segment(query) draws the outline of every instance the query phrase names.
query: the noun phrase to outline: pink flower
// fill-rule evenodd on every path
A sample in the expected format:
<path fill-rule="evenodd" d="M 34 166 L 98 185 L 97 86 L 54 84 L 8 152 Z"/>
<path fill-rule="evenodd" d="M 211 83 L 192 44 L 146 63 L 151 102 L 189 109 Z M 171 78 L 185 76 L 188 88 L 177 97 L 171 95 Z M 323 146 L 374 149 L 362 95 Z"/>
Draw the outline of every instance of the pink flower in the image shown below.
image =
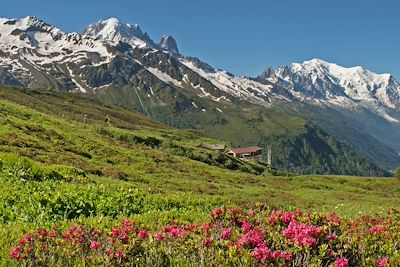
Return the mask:
<path fill-rule="evenodd" d="M 90 249 L 95 250 L 96 250 L 100 247 L 100 243 L 97 241 L 92 241 L 90 244 Z"/>
<path fill-rule="evenodd" d="M 293 255 L 291 253 L 284 251 L 283 251 L 278 250 L 273 252 L 272 256 L 275 260 L 284 259 L 286 261 L 290 261 L 292 259 Z"/>
<path fill-rule="evenodd" d="M 255 230 L 251 230 L 237 240 L 236 244 L 238 245 L 236 246 L 246 246 L 255 247 L 264 245 L 264 235 L 262 231 L 258 229 L 253 229 Z"/>
<path fill-rule="evenodd" d="M 241 214 L 241 210 L 233 208 L 230 209 L 230 214 L 232 215 L 236 215 Z"/>
<path fill-rule="evenodd" d="M 330 234 L 325 238 L 328 240 L 336 240 L 337 239 L 337 235 L 333 233 L 334 234 Z"/>
<path fill-rule="evenodd" d="M 67 231 L 66 235 L 67 234 L 69 234 L 70 235 L 75 232 L 76 228 L 75 226 L 71 226 Z"/>
<path fill-rule="evenodd" d="M 334 212 L 333 211 L 330 215 L 326 216 L 325 217 L 325 222 L 335 226 L 338 226 L 340 223 L 340 219 L 338 215 Z"/>
<path fill-rule="evenodd" d="M 78 236 L 83 236 L 87 233 L 81 228 L 77 228 L 79 229 L 76 229 L 75 234 Z"/>
<path fill-rule="evenodd" d="M 29 234 L 24 235 L 23 238 L 18 242 L 22 245 L 23 245 L 27 243 L 27 242 L 31 242 L 33 239 L 31 235 Z"/>
<path fill-rule="evenodd" d="M 39 229 L 35 231 L 35 234 L 39 235 L 43 237 L 47 236 L 47 231 L 44 229 Z"/>
<path fill-rule="evenodd" d="M 250 211 L 246 214 L 250 217 L 255 217 L 257 213 L 254 211 L 252 210 Z"/>
<path fill-rule="evenodd" d="M 387 258 L 379 258 L 381 259 L 377 259 L 376 262 L 376 266 L 379 267 L 383 267 L 389 264 L 389 259 Z"/>
<path fill-rule="evenodd" d="M 213 224 L 211 223 L 206 223 L 202 225 L 203 230 L 207 231 L 211 229 L 213 226 Z"/>
<path fill-rule="evenodd" d="M 156 239 L 160 241 L 165 239 L 165 235 L 164 237 L 163 233 L 156 233 L 154 236 Z"/>
<path fill-rule="evenodd" d="M 269 223 L 275 223 L 280 215 L 281 212 L 276 210 L 275 210 L 271 216 L 270 215 L 268 219 Z"/>
<path fill-rule="evenodd" d="M 114 253 L 115 258 L 119 259 L 123 258 L 124 255 L 122 251 L 118 251 Z"/>
<path fill-rule="evenodd" d="M 132 221 L 128 220 L 124 220 L 122 223 L 122 225 L 124 229 L 125 230 L 132 229 L 134 224 Z"/>
<path fill-rule="evenodd" d="M 49 235 L 51 237 L 56 237 L 57 235 L 57 233 L 53 231 L 54 232 L 50 232 Z"/>
<path fill-rule="evenodd" d="M 211 248 L 212 242 L 210 239 L 205 239 L 204 241 L 203 239 L 203 244 L 204 246 L 209 248 L 210 246 Z"/>
<path fill-rule="evenodd" d="M 283 223 L 288 224 L 292 221 L 291 220 L 296 216 L 293 213 L 285 211 L 286 212 L 283 212 L 281 216 L 282 220 Z"/>
<path fill-rule="evenodd" d="M 249 232 L 252 228 L 252 226 L 248 220 L 246 219 L 242 221 L 242 226 L 241 228 L 244 233 L 245 233 Z"/>
<path fill-rule="evenodd" d="M 64 239 L 69 239 L 71 235 L 67 233 L 65 234 L 63 234 L 62 237 Z"/>
<path fill-rule="evenodd" d="M 219 208 L 218 208 L 214 210 L 213 210 L 210 215 L 211 215 L 211 217 L 215 219 L 216 218 L 223 214 L 225 211 L 223 209 Z"/>
<path fill-rule="evenodd" d="M 183 237 L 185 232 L 183 232 L 185 231 L 179 228 L 174 228 L 170 230 L 169 235 L 170 238 L 176 237 L 181 238 Z"/>
<path fill-rule="evenodd" d="M 115 228 L 111 230 L 111 233 L 114 238 L 120 237 L 119 236 L 121 232 L 121 229 L 117 228 Z"/>
<path fill-rule="evenodd" d="M 283 236 L 287 237 L 288 238 L 297 245 L 299 246 L 303 246 L 307 247 L 314 246 L 316 245 L 318 240 L 317 240 L 322 233 L 322 229 L 318 227 L 314 226 L 310 226 L 303 224 L 299 224 L 295 221 L 291 221 L 288 226 L 288 228 L 283 231 Z"/>
<path fill-rule="evenodd" d="M 188 224 L 190 225 L 185 225 L 184 228 L 186 231 L 191 232 L 198 228 L 198 225 L 194 224 Z"/>
<path fill-rule="evenodd" d="M 384 232 L 387 228 L 387 226 L 385 225 L 377 225 L 373 227 L 368 231 L 372 234 L 376 234 Z"/>
<path fill-rule="evenodd" d="M 9 255 L 10 257 L 15 259 L 17 260 L 21 260 L 22 256 L 21 255 L 21 248 L 20 246 L 17 246 L 13 247 L 13 248 Z"/>
<path fill-rule="evenodd" d="M 128 234 L 126 233 L 122 233 L 120 237 L 120 239 L 122 242 L 126 242 L 128 239 Z"/>
<path fill-rule="evenodd" d="M 148 235 L 147 231 L 143 230 L 141 230 L 138 234 L 139 237 L 143 239 L 147 238 L 148 236 L 149 238 L 149 233 Z"/>
<path fill-rule="evenodd" d="M 231 239 L 231 235 L 232 233 L 231 229 L 227 228 L 226 228 L 224 229 L 223 229 L 221 233 L 221 237 L 222 239 L 227 240 Z"/>
<path fill-rule="evenodd" d="M 341 258 L 336 259 L 335 263 L 334 264 L 335 267 L 347 267 L 349 266 L 348 261 L 348 259 L 347 259 L 343 257 Z"/>
<path fill-rule="evenodd" d="M 271 257 L 271 252 L 269 248 L 265 246 L 258 246 L 260 247 L 256 247 L 251 254 L 254 258 L 258 260 L 258 261 L 267 260 Z"/>

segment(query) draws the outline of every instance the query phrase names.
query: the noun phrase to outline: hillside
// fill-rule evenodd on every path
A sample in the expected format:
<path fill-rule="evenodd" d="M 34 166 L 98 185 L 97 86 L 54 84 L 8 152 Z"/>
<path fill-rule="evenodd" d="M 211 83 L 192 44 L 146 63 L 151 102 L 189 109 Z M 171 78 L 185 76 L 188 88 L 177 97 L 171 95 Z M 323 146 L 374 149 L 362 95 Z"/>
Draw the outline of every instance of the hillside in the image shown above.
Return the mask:
<path fill-rule="evenodd" d="M 137 113 L 115 106 L 110 106 L 73 94 L 0 88 L 0 181 L 2 185 L 0 191 L 0 265 L 15 266 L 8 255 L 22 233 L 56 224 L 64 230 L 73 224 L 85 224 L 91 227 L 112 227 L 122 219 L 131 218 L 138 224 L 145 223 L 153 227 L 169 223 L 172 219 L 187 223 L 205 222 L 208 213 L 217 207 L 224 205 L 265 208 L 303 209 L 329 212 L 333 210 L 344 216 L 353 216 L 361 212 L 365 214 L 382 214 L 399 202 L 399 183 L 396 179 L 323 176 L 274 176 L 262 165 L 230 159 L 223 155 L 198 148 L 198 144 L 203 142 L 216 143 L 222 141 L 209 138 L 197 132 L 178 130 L 156 123 Z M 83 124 L 83 114 L 88 114 L 86 124 Z M 104 122 L 105 114 L 111 118 L 109 123 Z"/>
<path fill-rule="evenodd" d="M 385 176 L 390 174 L 354 153 L 348 148 L 306 121 L 300 118 L 282 114 L 278 112 L 267 112 L 255 106 L 239 113 L 234 109 L 226 108 L 223 114 L 217 111 L 211 117 L 195 112 L 183 112 L 174 114 L 174 125 L 197 130 L 226 141 L 234 146 L 259 144 L 266 147 L 271 145 L 274 149 L 273 158 L 273 166 L 299 173 L 343 173 L 355 175 Z M 65 93 L 58 93 L 30 91 L 25 92 L 20 90 L 14 91 L 4 88 L 0 92 L 2 98 L 21 104 L 36 108 L 52 115 L 57 114 L 61 116 L 66 116 L 70 119 L 82 122 L 85 113 L 89 122 L 104 122 L 106 114 L 110 117 L 114 126 L 131 129 L 140 126 L 164 128 L 168 129 L 168 127 L 154 122 L 142 116 L 119 107 L 112 109 L 108 106 L 98 103 L 77 95 L 69 95 Z M 168 121 L 168 112 L 152 113 L 160 121 Z M 203 102 L 203 107 L 211 110 L 209 103 Z M 223 163 L 229 160 L 223 158 Z M 197 144 L 202 143 L 200 139 Z"/>
<path fill-rule="evenodd" d="M 219 143 L 223 141 L 209 138 L 197 132 L 177 130 L 154 122 L 137 113 L 115 106 L 107 106 L 95 101 L 72 94 L 2 88 L 0 92 L 1 100 L 0 117 L 2 126 L 0 134 L 0 148 L 3 153 L 17 154 L 52 169 L 59 170 L 61 176 L 73 182 L 99 180 L 131 183 L 139 188 L 155 192 L 187 192 L 229 196 L 231 200 L 247 202 L 253 200 L 292 204 L 292 202 L 266 195 L 262 192 L 271 190 L 270 186 L 279 180 L 278 184 L 295 182 L 300 184 L 301 179 L 283 178 L 272 178 L 272 172 L 265 165 L 232 159 L 220 153 L 198 148 L 199 143 Z M 105 114 L 111 118 L 109 124 L 104 121 Z M 323 133 L 310 129 L 310 132 L 323 136 Z M 83 122 L 83 114 L 87 114 L 86 126 Z M 311 153 L 313 148 L 304 147 Z M 310 196 L 297 196 L 305 199 Z M 302 142 L 297 140 L 293 138 L 293 142 Z M 291 152 L 286 150 L 280 153 Z M 319 182 L 323 184 L 324 178 Z"/>

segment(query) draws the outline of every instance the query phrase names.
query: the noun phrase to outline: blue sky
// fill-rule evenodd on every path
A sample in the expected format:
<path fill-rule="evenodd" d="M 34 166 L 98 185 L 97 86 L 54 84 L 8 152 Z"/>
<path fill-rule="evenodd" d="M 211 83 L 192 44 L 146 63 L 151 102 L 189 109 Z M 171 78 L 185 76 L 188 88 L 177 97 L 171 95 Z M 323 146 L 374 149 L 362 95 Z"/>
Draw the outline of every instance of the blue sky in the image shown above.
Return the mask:
<path fill-rule="evenodd" d="M 115 0 L 82 0 L 56 1 L 52 0 L 24 1 L 2 1 L 0 12 L 0 17 L 16 18 L 33 15 L 69 32 L 73 31 L 81 32 L 86 25 L 102 18 L 117 17 L 124 22 L 137 23 L 157 42 L 163 34 L 169 34 L 175 37 L 181 52 L 186 55 L 195 56 L 212 65 L 240 75 L 257 76 L 266 65 L 280 66 L 315 58 L 319 58 L 345 66 L 362 65 L 373 71 L 380 73 L 391 73 L 400 80 L 400 1 L 394 0 L 272 0 L 203 0 L 199 1 L 183 0 L 143 1 Z"/>

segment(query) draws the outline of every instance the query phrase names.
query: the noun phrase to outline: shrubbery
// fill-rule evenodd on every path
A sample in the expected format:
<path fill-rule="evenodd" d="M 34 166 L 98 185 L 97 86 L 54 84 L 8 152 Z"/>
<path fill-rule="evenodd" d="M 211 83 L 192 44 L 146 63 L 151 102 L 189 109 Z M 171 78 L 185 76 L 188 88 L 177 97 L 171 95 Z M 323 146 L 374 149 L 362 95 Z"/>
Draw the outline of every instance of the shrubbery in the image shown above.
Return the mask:
<path fill-rule="evenodd" d="M 60 173 L 52 169 L 44 167 L 26 158 L 21 157 L 18 155 L 10 154 L 6 154 L 2 153 L 4 154 L 0 154 L 0 171 L 13 178 L 27 181 L 33 181 L 56 180 L 60 180 L 64 178 Z"/>
<path fill-rule="evenodd" d="M 395 178 L 400 179 L 400 168 L 396 169 L 394 176 Z"/>
<path fill-rule="evenodd" d="M 294 212 L 267 209 L 249 210 L 219 208 L 212 211 L 210 220 L 201 224 L 181 224 L 174 222 L 163 227 L 152 227 L 136 224 L 128 219 L 110 229 L 100 229 L 79 225 L 62 230 L 57 226 L 47 229 L 39 229 L 31 233 L 25 233 L 9 254 L 11 258 L 29 266 L 72 266 L 76 264 L 112 266 L 333 266 L 337 267 L 358 266 L 400 266 L 400 248 L 396 245 L 400 237 L 400 212 L 392 210 L 386 217 L 375 218 L 366 216 L 348 220 L 338 217 L 335 213 L 329 214 L 310 213 L 298 210 Z"/>

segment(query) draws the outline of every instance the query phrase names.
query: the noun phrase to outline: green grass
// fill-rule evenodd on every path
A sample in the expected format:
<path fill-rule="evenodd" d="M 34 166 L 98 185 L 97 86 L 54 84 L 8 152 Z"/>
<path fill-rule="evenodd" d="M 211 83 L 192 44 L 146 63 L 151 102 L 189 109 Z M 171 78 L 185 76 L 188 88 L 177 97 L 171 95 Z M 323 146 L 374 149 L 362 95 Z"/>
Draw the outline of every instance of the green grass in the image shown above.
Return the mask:
<path fill-rule="evenodd" d="M 297 206 L 303 208 L 338 208 L 348 200 L 356 200 L 366 210 L 374 211 L 390 207 L 397 198 L 399 190 L 398 180 L 386 179 L 325 176 L 281 177 L 274 177 L 265 166 L 230 159 L 222 154 L 198 148 L 199 143 L 219 143 L 224 141 L 212 139 L 196 132 L 177 130 L 156 123 L 136 113 L 113 106 L 106 107 L 109 112 L 102 110 L 103 106 L 96 110 L 99 103 L 75 95 L 16 91 L 14 97 L 11 89 L 4 89 L 3 94 L 9 93 L 7 100 L 0 100 L 0 148 L 2 152 L 18 154 L 62 173 L 68 182 L 82 182 L 121 183 L 154 193 L 166 194 L 180 192 L 224 197 L 225 201 L 236 203 L 265 202 L 281 207 Z M 87 114 L 92 112 L 86 125 L 76 119 L 79 112 Z M 111 114 L 111 125 L 105 125 L 102 113 Z M 63 116 L 58 115 L 65 109 Z M 18 98 L 18 104 L 13 101 Z M 20 105 L 25 102 L 30 104 Z"/>
<path fill-rule="evenodd" d="M 265 166 L 247 162 L 236 161 L 218 153 L 198 148 L 199 143 L 219 143 L 223 141 L 207 137 L 194 131 L 176 130 L 154 122 L 141 115 L 118 107 L 102 106 L 96 102 L 73 95 L 16 91 L 14 96 L 9 89 L 4 89 L 0 95 L 8 92 L 8 96 L 0 100 L 0 237 L 0 265 L 8 265 L 7 255 L 11 245 L 21 236 L 22 232 L 54 224 L 65 226 L 78 222 L 96 225 L 110 225 L 122 218 L 128 217 L 140 222 L 152 225 L 162 224 L 175 219 L 187 222 L 203 222 L 213 208 L 223 205 L 239 205 L 243 206 L 264 205 L 287 209 L 303 209 L 329 212 L 334 211 L 343 216 L 382 213 L 400 203 L 400 183 L 398 179 L 333 176 L 273 176 Z M 105 114 L 111 114 L 111 125 L 106 125 L 103 120 Z M 88 124 L 84 125 L 80 119 L 83 114 L 89 114 Z"/>

